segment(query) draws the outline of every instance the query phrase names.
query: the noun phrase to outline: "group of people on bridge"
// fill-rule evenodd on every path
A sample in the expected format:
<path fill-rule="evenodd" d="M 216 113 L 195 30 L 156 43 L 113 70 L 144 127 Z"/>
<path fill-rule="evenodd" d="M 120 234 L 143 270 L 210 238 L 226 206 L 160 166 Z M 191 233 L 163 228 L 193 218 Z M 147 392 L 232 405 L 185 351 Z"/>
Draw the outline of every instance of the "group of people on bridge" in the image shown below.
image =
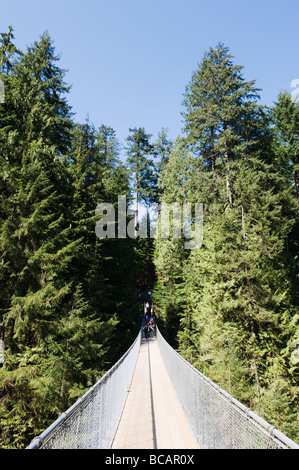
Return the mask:
<path fill-rule="evenodd" d="M 154 331 L 155 325 L 153 313 L 153 309 L 149 302 L 145 302 L 144 313 L 143 322 L 144 336 L 146 340 L 154 333 Z"/>

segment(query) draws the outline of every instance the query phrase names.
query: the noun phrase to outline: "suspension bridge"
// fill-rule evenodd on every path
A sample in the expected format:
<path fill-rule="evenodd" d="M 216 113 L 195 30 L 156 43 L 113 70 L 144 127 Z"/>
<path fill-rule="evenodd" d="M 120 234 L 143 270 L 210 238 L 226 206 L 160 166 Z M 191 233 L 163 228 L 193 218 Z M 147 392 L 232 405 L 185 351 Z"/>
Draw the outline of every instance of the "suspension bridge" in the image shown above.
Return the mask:
<path fill-rule="evenodd" d="M 298 445 L 273 426 L 268 423 L 223 390 L 185 360 L 167 343 L 156 326 L 156 333 L 146 340 L 142 337 L 142 328 L 133 344 L 118 362 L 72 406 L 39 436 L 34 438 L 27 449 L 299 449 Z"/>

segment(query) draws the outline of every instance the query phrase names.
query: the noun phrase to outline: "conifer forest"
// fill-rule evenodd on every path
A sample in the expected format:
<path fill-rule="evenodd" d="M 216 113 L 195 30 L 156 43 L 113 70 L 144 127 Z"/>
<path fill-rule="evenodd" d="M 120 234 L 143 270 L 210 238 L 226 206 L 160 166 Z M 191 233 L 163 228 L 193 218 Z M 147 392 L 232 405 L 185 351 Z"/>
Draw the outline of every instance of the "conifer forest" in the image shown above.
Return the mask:
<path fill-rule="evenodd" d="M 129 128 L 125 145 L 121 144 L 114 129 L 107 123 L 76 122 L 68 101 L 69 88 L 50 36 L 46 32 L 23 52 L 15 48 L 13 27 L 0 35 L 0 80 L 4 84 L 5 98 L 0 103 L 0 333 L 2 361 L 0 365 L 0 447 L 4 449 L 23 449 L 92 386 L 124 353 L 135 339 L 141 326 L 144 295 L 150 290 L 159 328 L 166 340 L 198 369 L 224 389 L 292 439 L 299 442 L 298 400 L 299 390 L 299 272 L 298 268 L 299 198 L 299 105 L 288 92 L 278 92 L 272 107 L 262 105 L 255 82 L 245 80 L 242 66 L 235 63 L 233 52 L 223 44 L 212 45 L 199 60 L 197 69 L 192 71 L 183 96 L 182 133 L 173 141 L 168 137 L 167 126 L 155 137 L 142 127 Z M 134 219 L 134 207 L 156 204 L 203 204 L 203 239 L 200 248 L 186 249 L 183 237 L 117 237 L 98 238 L 94 231 L 100 217 L 95 210 L 100 203 L 119 204 L 119 195 L 125 195 L 129 221 Z"/>

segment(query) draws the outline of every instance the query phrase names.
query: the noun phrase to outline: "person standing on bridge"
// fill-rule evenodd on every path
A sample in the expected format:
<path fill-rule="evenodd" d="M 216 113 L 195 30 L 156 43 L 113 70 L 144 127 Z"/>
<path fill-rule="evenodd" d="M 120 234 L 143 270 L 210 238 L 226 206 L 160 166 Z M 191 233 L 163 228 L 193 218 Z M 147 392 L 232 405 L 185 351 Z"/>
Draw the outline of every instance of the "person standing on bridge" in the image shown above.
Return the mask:
<path fill-rule="evenodd" d="M 145 305 L 144 320 L 144 325 L 145 339 L 148 339 L 150 336 L 151 331 L 154 331 L 154 326 L 155 328 L 152 312 L 152 306 L 151 306 L 148 301 Z"/>
<path fill-rule="evenodd" d="M 150 327 L 151 311 L 151 307 L 148 301 L 145 305 L 144 314 L 144 327 L 145 339 L 149 339 Z"/>

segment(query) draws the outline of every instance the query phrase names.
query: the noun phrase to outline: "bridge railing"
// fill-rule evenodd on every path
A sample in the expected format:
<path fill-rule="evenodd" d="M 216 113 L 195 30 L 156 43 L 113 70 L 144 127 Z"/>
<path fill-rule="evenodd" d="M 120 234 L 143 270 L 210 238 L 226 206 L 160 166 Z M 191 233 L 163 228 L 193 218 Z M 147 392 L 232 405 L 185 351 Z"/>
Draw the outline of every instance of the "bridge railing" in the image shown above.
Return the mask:
<path fill-rule="evenodd" d="M 227 393 L 189 363 L 168 344 L 157 328 L 157 339 L 162 357 L 171 380 L 189 422 L 191 428 L 200 448 L 207 449 L 279 449 L 284 448 L 299 449 L 298 445 Z"/>
<path fill-rule="evenodd" d="M 48 428 L 39 436 L 34 438 L 27 449 L 110 449 L 124 405 L 130 385 L 135 367 L 142 337 L 142 329 L 133 344 L 117 363 L 91 388 L 80 398 Z"/>

